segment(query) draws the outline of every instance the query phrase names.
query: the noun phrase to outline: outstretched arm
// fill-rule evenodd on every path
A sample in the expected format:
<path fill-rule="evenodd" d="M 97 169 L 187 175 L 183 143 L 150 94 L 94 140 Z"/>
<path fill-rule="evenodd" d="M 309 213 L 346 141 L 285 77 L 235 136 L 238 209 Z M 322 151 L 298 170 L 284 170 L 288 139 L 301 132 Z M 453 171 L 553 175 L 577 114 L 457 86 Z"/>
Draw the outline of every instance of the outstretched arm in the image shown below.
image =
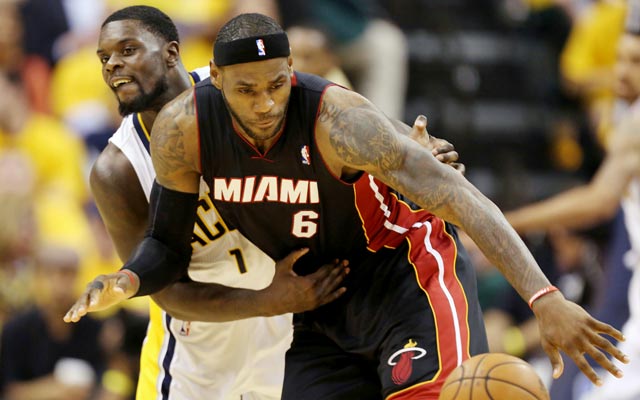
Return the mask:
<path fill-rule="evenodd" d="M 324 96 L 317 133 L 320 148 L 329 167 L 340 176 L 350 175 L 359 170 L 366 171 L 407 196 L 419 205 L 440 217 L 461 227 L 476 243 L 493 264 L 497 266 L 524 300 L 528 300 L 539 290 L 550 284 L 524 244 L 496 206 L 459 174 L 437 162 L 429 152 L 417 147 L 407 138 L 397 134 L 392 125 L 365 99 L 355 93 L 331 87 Z M 532 305 L 539 322 L 543 347 L 552 361 L 556 378 L 562 373 L 562 361 L 558 350 L 564 350 L 593 382 L 599 382 L 599 378 L 583 356 L 586 352 L 609 371 L 617 376 L 622 374 L 599 349 L 609 353 L 621 360 L 626 360 L 625 356 L 600 334 L 606 334 L 622 340 L 622 333 L 592 318 L 578 306 L 565 300 L 559 292 L 543 296 Z"/>
<path fill-rule="evenodd" d="M 505 213 L 508 220 L 518 232 L 527 232 L 537 230 L 545 230 L 555 226 L 560 226 L 570 228 L 581 228 L 588 227 L 612 218 L 618 208 L 625 191 L 631 179 L 635 176 L 640 176 L 640 135 L 624 131 L 614 135 L 606 157 L 593 178 L 588 184 L 568 190 L 549 199 Z M 640 130 L 640 124 L 633 125 Z M 626 123 L 620 128 L 625 129 Z"/>
<path fill-rule="evenodd" d="M 537 290 L 549 284 L 526 247 L 504 218 L 500 210 L 454 169 L 445 167 L 435 159 L 429 151 L 415 145 L 408 137 L 397 134 L 393 126 L 367 100 L 352 92 L 332 87 L 326 92 L 319 119 L 320 123 L 318 132 L 322 153 L 339 175 L 358 170 L 366 171 L 407 196 L 419 205 L 440 217 L 461 227 L 474 240 L 489 259 L 502 269 L 503 273 L 525 300 L 531 297 Z"/>
<path fill-rule="evenodd" d="M 273 281 L 266 289 L 258 290 L 231 288 L 216 284 L 196 282 L 181 283 L 177 282 L 153 296 L 157 303 L 172 316 L 182 320 L 212 322 L 223 322 L 259 316 L 266 317 L 288 313 L 298 313 L 314 309 L 340 297 L 346 290 L 341 284 L 349 270 L 345 261 L 341 262 L 337 260 L 320 268 L 312 274 L 304 276 L 297 275 L 293 270 L 295 262 L 308 252 L 308 248 L 294 251 L 276 263 Z"/>
<path fill-rule="evenodd" d="M 195 219 L 199 184 L 199 173 L 196 167 L 199 156 L 197 152 L 197 143 L 189 144 L 187 139 L 191 139 L 197 134 L 191 94 L 191 90 L 166 105 L 157 117 L 152 136 L 152 156 L 157 174 L 157 180 L 152 191 L 149 209 L 149 225 L 145 237 L 119 273 L 100 276 L 90 283 L 84 293 L 65 315 L 64 320 L 69 322 L 78 320 L 89 311 L 96 311 L 107 308 L 135 295 L 150 294 L 160 290 L 184 275 L 190 259 L 191 251 L 190 241 Z M 118 246 L 120 255 L 127 252 L 126 246 Z"/>
<path fill-rule="evenodd" d="M 149 224 L 145 237 L 132 256 L 122 268 L 122 272 L 127 272 L 134 289 L 133 295 L 153 294 L 185 275 L 191 256 L 191 238 L 196 217 L 200 177 L 197 122 L 195 116 L 193 89 L 189 89 L 163 107 L 155 120 L 151 136 L 151 156 L 156 174 L 156 178 L 150 195 L 149 216 Z"/>

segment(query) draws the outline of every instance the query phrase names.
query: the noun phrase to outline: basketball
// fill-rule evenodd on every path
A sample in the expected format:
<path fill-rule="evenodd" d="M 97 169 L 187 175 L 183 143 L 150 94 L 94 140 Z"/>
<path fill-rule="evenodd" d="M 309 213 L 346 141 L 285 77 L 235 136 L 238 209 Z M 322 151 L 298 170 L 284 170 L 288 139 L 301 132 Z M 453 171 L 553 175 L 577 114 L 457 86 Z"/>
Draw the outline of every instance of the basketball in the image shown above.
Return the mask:
<path fill-rule="evenodd" d="M 453 370 L 444 383 L 438 400 L 465 400 L 469 399 L 478 400 L 550 400 L 549 394 L 542 381 L 531 365 L 517 357 L 500 353 L 488 353 L 472 357 Z"/>

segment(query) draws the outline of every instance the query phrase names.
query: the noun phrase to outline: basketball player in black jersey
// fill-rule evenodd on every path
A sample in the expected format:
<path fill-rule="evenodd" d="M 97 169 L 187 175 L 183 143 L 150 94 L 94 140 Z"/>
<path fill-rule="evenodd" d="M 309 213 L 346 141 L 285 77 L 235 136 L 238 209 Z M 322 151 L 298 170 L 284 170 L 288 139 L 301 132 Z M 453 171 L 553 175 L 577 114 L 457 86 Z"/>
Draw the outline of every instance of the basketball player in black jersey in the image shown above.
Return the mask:
<path fill-rule="evenodd" d="M 105 308 L 130 296 L 154 293 L 182 276 L 191 256 L 189 242 L 195 217 L 201 175 L 211 187 L 211 197 L 223 218 L 275 259 L 298 247 L 308 247 L 311 251 L 295 267 L 300 274 L 312 272 L 328 259 L 349 259 L 351 271 L 345 282 L 348 291 L 334 303 L 295 316 L 294 340 L 287 356 L 283 399 L 436 399 L 447 373 L 470 356 L 487 350 L 473 274 L 451 222 L 465 230 L 531 306 L 539 322 L 543 347 L 553 363 L 555 377 L 563 372 L 559 350 L 565 351 L 594 383 L 600 381 L 583 356 L 587 353 L 616 377 L 622 373 L 604 356 L 607 352 L 623 362 L 627 358 L 602 335 L 623 339 L 619 331 L 594 319 L 551 286 L 524 245 L 496 207 L 459 174 L 437 162 L 433 156 L 396 131 L 397 127 L 362 96 L 316 77 L 293 72 L 286 35 L 274 21 L 260 14 L 243 14 L 229 21 L 218 33 L 211 65 L 211 80 L 181 94 L 158 114 L 152 135 L 152 156 L 157 175 L 151 199 L 151 223 L 144 241 L 119 273 L 96 278 L 66 317 L 73 321 L 90 311 Z"/>

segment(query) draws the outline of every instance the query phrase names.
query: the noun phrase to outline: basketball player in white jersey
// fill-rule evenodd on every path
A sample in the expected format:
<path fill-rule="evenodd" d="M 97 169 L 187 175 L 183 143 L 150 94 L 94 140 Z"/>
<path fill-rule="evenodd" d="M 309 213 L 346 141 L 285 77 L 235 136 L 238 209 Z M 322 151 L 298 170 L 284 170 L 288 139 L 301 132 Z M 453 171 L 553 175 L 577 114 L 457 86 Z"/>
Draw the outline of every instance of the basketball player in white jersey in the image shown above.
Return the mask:
<path fill-rule="evenodd" d="M 173 318 L 152 302 L 150 315 L 151 319 L 141 356 L 141 371 L 136 398 L 141 399 L 236 399 L 245 398 L 278 399 L 283 377 L 284 354 L 291 341 L 291 313 L 298 307 L 312 308 L 340 295 L 338 284 L 345 271 L 342 266 L 325 269 L 322 274 L 297 282 L 302 289 L 309 288 L 309 292 L 304 294 L 289 289 L 293 281 L 275 280 L 285 285 L 270 285 L 274 275 L 274 262 L 236 231 L 228 229 L 218 217 L 206 194 L 208 189 L 203 183 L 199 218 L 194 228 L 193 253 L 188 276 L 196 281 L 211 282 L 252 291 L 228 291 L 223 295 L 224 287 L 210 286 L 209 291 L 221 291 L 216 301 L 211 303 L 217 321 L 240 319 L 232 322 L 189 322 Z M 98 206 L 121 257 L 126 260 L 144 234 L 150 190 L 155 176 L 149 152 L 149 132 L 157 111 L 169 100 L 188 87 L 203 78 L 208 78 L 208 67 L 188 74 L 180 62 L 175 27 L 165 15 L 149 7 L 134 7 L 121 10 L 111 15 L 104 23 L 98 50 L 108 84 L 113 88 L 120 103 L 120 112 L 127 116 L 92 169 L 91 186 Z M 168 298 L 181 299 L 180 290 L 176 287 L 155 298 L 161 303 Z M 299 253 L 287 259 L 280 275 L 285 278 Z M 264 306 L 263 311 L 256 315 L 254 303 L 260 301 Z M 290 310 L 280 306 L 283 297 L 287 304 Z M 175 302 L 167 301 L 165 308 L 171 309 Z M 250 301 L 252 305 L 243 307 L 243 301 Z M 174 315 L 181 315 L 178 309 L 172 309 Z"/>
<path fill-rule="evenodd" d="M 217 214 L 207 195 L 208 187 L 201 182 L 199 209 L 192 242 L 193 251 L 188 272 L 189 278 L 200 283 L 177 283 L 153 297 L 149 326 L 142 352 L 137 399 L 275 399 L 280 397 L 284 368 L 284 354 L 291 341 L 291 313 L 309 310 L 333 300 L 345 291 L 339 286 L 348 270 L 344 263 L 335 262 L 306 277 L 296 276 L 291 269 L 295 260 L 304 254 L 305 250 L 295 252 L 274 266 L 274 262 L 236 230 L 229 229 Z M 135 6 L 116 11 L 103 22 L 97 54 L 103 65 L 103 76 L 118 98 L 124 120 L 91 170 L 91 187 L 98 207 L 121 258 L 126 260 L 143 237 L 147 224 L 148 200 L 155 175 L 149 152 L 149 133 L 156 115 L 162 106 L 186 88 L 209 75 L 208 66 L 188 74 L 180 61 L 177 31 L 168 16 L 151 7 Z M 458 158 L 450 143 L 436 141 L 438 157 L 442 162 L 453 162 Z M 207 305 L 207 313 L 189 308 L 194 296 Z M 181 290 L 187 286 L 198 285 L 200 292 Z M 424 132 L 424 126 L 411 134 Z M 453 163 L 460 170 L 464 166 Z"/>
<path fill-rule="evenodd" d="M 630 1 L 626 29 L 618 44 L 618 56 L 615 69 L 615 88 L 618 96 L 631 105 L 616 127 L 609 142 L 606 156 L 592 180 L 586 185 L 575 188 L 544 201 L 505 214 L 517 231 L 524 232 L 548 229 L 554 227 L 583 228 L 613 218 L 621 202 L 624 213 L 626 227 L 632 249 L 625 256 L 625 265 L 633 271 L 628 293 L 630 317 L 623 327 L 626 340 L 617 346 L 632 359 L 628 365 L 618 365 L 626 374 L 622 379 L 614 379 L 610 376 L 605 376 L 602 387 L 596 387 L 580 399 L 585 400 L 634 400 L 640 398 L 640 296 L 640 1 Z"/>

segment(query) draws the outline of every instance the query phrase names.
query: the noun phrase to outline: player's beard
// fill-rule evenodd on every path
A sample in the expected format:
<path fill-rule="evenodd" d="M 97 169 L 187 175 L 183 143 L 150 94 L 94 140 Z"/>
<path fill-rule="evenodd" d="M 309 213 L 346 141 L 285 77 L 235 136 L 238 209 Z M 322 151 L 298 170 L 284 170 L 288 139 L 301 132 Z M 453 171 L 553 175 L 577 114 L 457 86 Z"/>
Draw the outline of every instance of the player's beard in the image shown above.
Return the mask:
<path fill-rule="evenodd" d="M 226 107 L 229 111 L 232 116 L 238 124 L 249 137 L 259 142 L 263 142 L 268 140 L 276 136 L 280 131 L 284 123 L 286 114 L 288 109 L 288 102 L 285 107 L 284 112 L 280 120 L 273 129 L 271 133 L 267 135 L 260 135 L 256 133 L 247 126 L 229 104 L 223 91 L 221 91 Z"/>
<path fill-rule="evenodd" d="M 151 91 L 147 93 L 140 87 L 141 94 L 136 97 L 130 102 L 122 102 L 118 97 L 119 107 L 119 112 L 122 117 L 136 112 L 142 112 L 150 109 L 161 108 L 163 104 L 159 101 L 168 90 L 169 85 L 166 76 L 164 76 L 160 79 L 159 79 Z"/>

